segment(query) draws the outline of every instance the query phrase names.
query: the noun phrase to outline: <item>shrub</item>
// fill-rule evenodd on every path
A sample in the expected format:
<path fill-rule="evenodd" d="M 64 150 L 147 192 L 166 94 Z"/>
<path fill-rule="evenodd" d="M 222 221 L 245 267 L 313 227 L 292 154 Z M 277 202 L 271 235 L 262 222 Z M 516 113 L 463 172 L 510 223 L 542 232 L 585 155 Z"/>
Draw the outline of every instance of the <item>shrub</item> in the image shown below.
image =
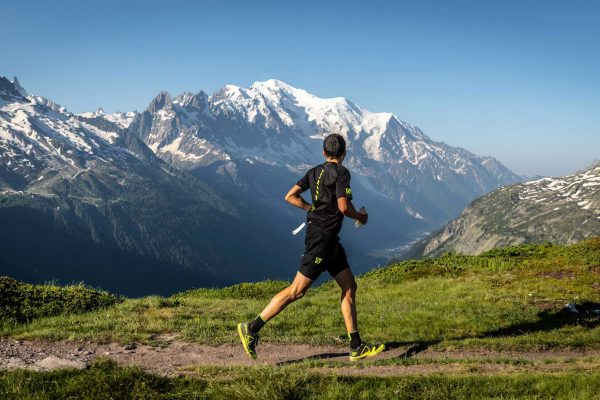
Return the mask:
<path fill-rule="evenodd" d="M 81 285 L 75 285 L 63 287 L 52 285 L 36 285 L 19 282 L 9 277 L 0 276 L 0 322 L 15 322 L 19 323 L 28 322 L 36 318 L 61 314 L 78 313 L 89 311 L 114 304 L 123 300 L 107 292 L 95 290 Z"/>
<path fill-rule="evenodd" d="M 251 283 L 243 283 L 219 289 L 194 289 L 172 296 L 175 298 L 184 297 L 224 298 L 241 299 L 270 298 L 289 285 L 289 282 L 279 281 L 272 281 L 268 280 L 263 282 Z"/>
<path fill-rule="evenodd" d="M 546 243 L 542 244 L 524 244 L 516 246 L 509 246 L 490 250 L 479 255 L 484 258 L 512 257 L 535 258 L 544 258 L 553 250 L 555 250 L 557 246 L 550 243 Z M 558 249 L 562 249 L 562 246 L 558 246 Z"/>
<path fill-rule="evenodd" d="M 446 254 L 441 257 L 433 259 L 408 260 L 371 271 L 365 274 L 364 277 L 377 279 L 389 283 L 394 283 L 406 280 L 415 280 L 433 276 L 456 277 L 461 275 L 466 272 L 469 261 L 473 257 L 453 254 Z"/>

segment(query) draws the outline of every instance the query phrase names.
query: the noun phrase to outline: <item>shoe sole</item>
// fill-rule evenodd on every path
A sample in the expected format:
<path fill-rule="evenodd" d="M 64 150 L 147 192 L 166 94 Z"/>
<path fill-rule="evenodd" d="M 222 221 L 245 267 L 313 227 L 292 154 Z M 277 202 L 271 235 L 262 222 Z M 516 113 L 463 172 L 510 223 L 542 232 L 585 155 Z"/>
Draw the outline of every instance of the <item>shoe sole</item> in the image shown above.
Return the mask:
<path fill-rule="evenodd" d="M 256 354 L 253 355 L 249 350 L 245 341 L 241 326 L 242 326 L 242 323 L 239 323 L 237 327 L 238 329 L 238 333 L 244 349 L 246 354 L 253 359 L 255 359 L 257 358 Z"/>
<path fill-rule="evenodd" d="M 356 357 L 350 356 L 350 361 L 357 361 L 366 358 L 375 356 L 385 350 L 385 344 L 381 344 L 375 351 L 364 354 Z"/>

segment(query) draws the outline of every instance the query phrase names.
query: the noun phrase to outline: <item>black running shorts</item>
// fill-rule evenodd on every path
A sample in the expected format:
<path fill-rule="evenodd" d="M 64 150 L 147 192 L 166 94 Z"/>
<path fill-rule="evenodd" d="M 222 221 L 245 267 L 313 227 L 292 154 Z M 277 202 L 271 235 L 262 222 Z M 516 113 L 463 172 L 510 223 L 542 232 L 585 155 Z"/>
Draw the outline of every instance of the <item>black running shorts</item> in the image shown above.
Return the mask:
<path fill-rule="evenodd" d="M 303 252 L 299 272 L 306 277 L 312 280 L 316 280 L 324 270 L 328 271 L 333 278 L 340 272 L 350 267 L 349 266 L 344 248 L 339 241 L 339 236 L 326 233 L 315 227 L 309 222 L 306 233 L 304 254 Z"/>

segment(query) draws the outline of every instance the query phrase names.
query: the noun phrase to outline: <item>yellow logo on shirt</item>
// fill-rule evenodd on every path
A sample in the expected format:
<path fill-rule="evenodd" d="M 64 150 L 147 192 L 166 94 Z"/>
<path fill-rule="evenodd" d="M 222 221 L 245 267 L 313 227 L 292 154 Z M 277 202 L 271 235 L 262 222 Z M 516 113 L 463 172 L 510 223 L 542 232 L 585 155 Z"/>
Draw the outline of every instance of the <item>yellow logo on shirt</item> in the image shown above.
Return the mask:
<path fill-rule="evenodd" d="M 348 186 L 345 190 L 345 191 L 347 195 L 351 195 L 352 193 L 350 186 L 349 188 Z"/>
<path fill-rule="evenodd" d="M 319 264 L 321 263 L 323 259 L 320 257 L 316 257 L 314 261 L 316 263 L 314 264 Z"/>

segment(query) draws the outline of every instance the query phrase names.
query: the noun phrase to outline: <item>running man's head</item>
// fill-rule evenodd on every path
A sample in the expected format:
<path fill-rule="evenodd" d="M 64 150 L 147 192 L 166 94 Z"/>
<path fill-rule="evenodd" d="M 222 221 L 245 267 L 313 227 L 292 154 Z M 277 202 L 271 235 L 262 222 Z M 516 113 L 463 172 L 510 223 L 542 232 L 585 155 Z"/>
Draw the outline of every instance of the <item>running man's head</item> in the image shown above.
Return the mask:
<path fill-rule="evenodd" d="M 330 134 L 324 139 L 323 148 L 324 152 L 323 153 L 325 157 L 329 160 L 335 160 L 341 162 L 344 158 L 346 154 L 346 143 L 344 139 L 341 135 L 337 134 Z"/>

